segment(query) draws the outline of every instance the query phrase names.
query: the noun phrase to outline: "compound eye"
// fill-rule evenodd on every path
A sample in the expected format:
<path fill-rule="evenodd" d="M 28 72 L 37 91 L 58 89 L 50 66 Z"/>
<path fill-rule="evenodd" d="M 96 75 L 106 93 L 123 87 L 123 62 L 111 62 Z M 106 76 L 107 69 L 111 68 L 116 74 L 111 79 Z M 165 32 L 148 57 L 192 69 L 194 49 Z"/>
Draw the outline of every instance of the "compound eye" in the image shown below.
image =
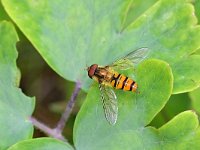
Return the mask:
<path fill-rule="evenodd" d="M 88 69 L 88 75 L 91 79 L 93 77 L 98 66 L 97 64 L 95 64 L 91 65 Z"/>

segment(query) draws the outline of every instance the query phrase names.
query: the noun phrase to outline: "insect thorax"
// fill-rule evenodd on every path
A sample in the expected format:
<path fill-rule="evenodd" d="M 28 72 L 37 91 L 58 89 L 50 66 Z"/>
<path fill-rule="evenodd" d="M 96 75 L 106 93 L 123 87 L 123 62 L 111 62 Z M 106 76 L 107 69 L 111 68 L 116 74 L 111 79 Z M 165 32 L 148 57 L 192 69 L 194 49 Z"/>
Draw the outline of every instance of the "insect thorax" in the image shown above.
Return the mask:
<path fill-rule="evenodd" d="M 113 74 L 113 72 L 107 67 L 100 67 L 97 69 L 96 70 L 94 76 L 96 77 L 94 79 L 98 81 L 99 83 L 106 82 L 110 82 L 112 78 Z"/>

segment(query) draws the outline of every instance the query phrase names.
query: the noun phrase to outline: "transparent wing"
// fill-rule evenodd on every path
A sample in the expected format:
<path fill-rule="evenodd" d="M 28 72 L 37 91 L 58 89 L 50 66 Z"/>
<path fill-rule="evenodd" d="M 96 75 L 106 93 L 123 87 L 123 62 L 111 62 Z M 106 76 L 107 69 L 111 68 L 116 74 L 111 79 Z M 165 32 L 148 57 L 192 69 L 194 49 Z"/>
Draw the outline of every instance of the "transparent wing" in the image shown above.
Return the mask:
<path fill-rule="evenodd" d="M 135 50 L 130 53 L 121 59 L 118 60 L 114 62 L 110 65 L 109 66 L 114 68 L 117 69 L 123 70 L 130 69 L 132 67 L 134 66 L 132 65 L 136 65 L 140 62 L 147 57 L 148 52 L 148 48 L 142 48 Z"/>
<path fill-rule="evenodd" d="M 117 102 L 117 98 L 114 92 L 111 87 L 103 85 L 104 84 L 99 84 L 99 88 L 101 92 L 101 98 L 102 102 L 105 115 L 105 117 L 110 124 L 113 125 L 115 124 L 117 120 L 118 110 Z"/>

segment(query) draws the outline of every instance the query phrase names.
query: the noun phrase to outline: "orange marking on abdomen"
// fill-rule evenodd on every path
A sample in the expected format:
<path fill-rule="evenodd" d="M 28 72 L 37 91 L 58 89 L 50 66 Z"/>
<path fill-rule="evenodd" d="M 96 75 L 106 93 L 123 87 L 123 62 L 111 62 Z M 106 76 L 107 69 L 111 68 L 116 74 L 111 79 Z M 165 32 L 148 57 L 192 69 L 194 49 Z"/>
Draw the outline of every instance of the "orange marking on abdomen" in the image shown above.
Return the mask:
<path fill-rule="evenodd" d="M 125 83 L 123 90 L 126 91 L 130 91 L 131 87 L 131 85 L 133 82 L 133 80 L 129 78 L 128 78 L 126 82 Z"/>
<path fill-rule="evenodd" d="M 135 92 L 137 88 L 137 83 L 134 83 L 136 82 L 131 79 L 129 77 L 126 82 L 125 81 L 123 90 L 126 91 L 131 91 Z"/>
<path fill-rule="evenodd" d="M 122 75 L 120 75 L 117 81 L 116 88 L 117 89 L 123 89 L 124 82 L 126 78 L 126 76 Z"/>
<path fill-rule="evenodd" d="M 132 86 L 132 92 L 135 92 L 136 91 L 138 86 L 137 87 L 137 83 L 134 83 Z"/>
<path fill-rule="evenodd" d="M 135 92 L 137 89 L 137 83 L 135 83 L 135 81 L 129 78 L 124 75 L 120 74 L 116 72 L 115 72 L 111 81 L 111 86 L 112 86 L 117 89 L 123 89 L 125 91 L 130 91 Z"/>

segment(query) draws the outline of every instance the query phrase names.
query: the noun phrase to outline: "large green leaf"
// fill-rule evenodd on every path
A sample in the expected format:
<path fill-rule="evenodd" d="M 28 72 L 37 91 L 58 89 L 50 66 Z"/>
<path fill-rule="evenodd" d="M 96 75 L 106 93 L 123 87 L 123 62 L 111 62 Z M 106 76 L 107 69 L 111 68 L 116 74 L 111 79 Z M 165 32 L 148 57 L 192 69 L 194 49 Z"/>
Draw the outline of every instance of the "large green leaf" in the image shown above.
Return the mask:
<path fill-rule="evenodd" d="M 138 94 L 116 90 L 116 94 L 118 98 L 119 108 L 119 113 L 118 120 L 115 126 L 111 126 L 106 120 L 103 113 L 103 108 L 100 99 L 100 94 L 98 90 L 97 91 L 98 86 L 96 84 L 90 89 L 85 102 L 82 107 L 78 115 L 75 123 L 74 132 L 74 139 L 75 147 L 79 150 L 85 149 L 89 150 L 96 149 L 94 150 L 103 149 L 103 150 L 110 149 L 144 149 L 142 145 L 152 148 L 158 145 L 154 144 L 150 145 L 145 142 L 143 144 L 142 140 L 149 140 L 149 142 L 157 141 L 156 135 L 146 135 L 153 129 L 149 128 L 145 128 L 145 127 L 161 109 L 167 101 L 171 93 L 172 89 L 172 74 L 168 64 L 161 61 L 155 60 L 148 60 L 141 64 L 138 68 L 136 74 L 136 80 L 138 83 L 140 93 Z"/>
<path fill-rule="evenodd" d="M 200 79 L 200 57 L 190 57 L 190 54 L 200 47 L 200 27 L 195 25 L 197 21 L 194 15 L 194 9 L 188 0 L 162 0 L 155 2 L 151 1 L 145 5 L 141 3 L 130 0 L 117 0 L 113 1 L 109 0 L 97 0 L 93 1 L 89 0 L 66 0 L 51 1 L 45 0 L 41 1 L 13 0 L 2 0 L 4 7 L 10 16 L 33 44 L 51 67 L 63 77 L 72 81 L 81 80 L 83 84 L 83 88 L 87 90 L 90 81 L 85 70 L 86 65 L 90 65 L 96 63 L 103 65 L 108 64 L 120 57 L 135 49 L 142 47 L 148 47 L 150 51 L 149 57 L 159 58 L 165 60 L 171 65 L 174 75 L 174 88 L 173 93 L 179 93 L 192 90 L 198 87 Z M 126 11 L 131 7 L 137 10 L 133 16 L 132 11 Z M 148 10 L 147 6 L 152 6 Z M 139 7 L 134 7 L 134 4 Z"/>
<path fill-rule="evenodd" d="M 172 90 L 172 74 L 168 64 L 157 60 L 147 60 L 138 66 L 136 73 L 136 78 L 138 82 L 140 94 L 135 94 L 131 92 L 115 91 L 118 97 L 119 109 L 119 115 L 118 120 L 115 126 L 111 126 L 104 117 L 102 105 L 100 99 L 100 94 L 97 89 L 98 88 L 96 84 L 90 89 L 87 97 L 76 119 L 74 133 L 74 142 L 77 150 L 96 150 L 100 149 L 107 150 L 118 150 L 124 149 L 128 150 L 149 149 L 179 149 L 183 150 L 189 147 L 194 150 L 200 147 L 200 142 L 199 144 L 200 136 L 198 126 L 198 120 L 196 115 L 190 111 L 180 114 L 173 119 L 168 123 L 158 129 L 148 126 L 149 123 L 159 111 L 163 108 L 169 97 Z"/>
<path fill-rule="evenodd" d="M 55 139 L 49 138 L 38 138 L 36 139 L 26 140 L 18 143 L 9 148 L 8 150 L 73 150 L 73 148 L 67 143 L 62 142 Z"/>
<path fill-rule="evenodd" d="M 1 34 L 0 41 L 0 82 L 0 148 L 1 150 L 5 149 L 9 146 L 21 140 L 31 138 L 33 133 L 33 127 L 31 123 L 28 119 L 31 115 L 33 111 L 34 105 L 34 100 L 24 95 L 18 87 L 17 87 L 19 83 L 20 75 L 19 71 L 16 65 L 17 52 L 15 46 L 18 39 L 16 32 L 12 24 L 7 22 L 1 22 L 0 25 L 0 36 Z"/>

